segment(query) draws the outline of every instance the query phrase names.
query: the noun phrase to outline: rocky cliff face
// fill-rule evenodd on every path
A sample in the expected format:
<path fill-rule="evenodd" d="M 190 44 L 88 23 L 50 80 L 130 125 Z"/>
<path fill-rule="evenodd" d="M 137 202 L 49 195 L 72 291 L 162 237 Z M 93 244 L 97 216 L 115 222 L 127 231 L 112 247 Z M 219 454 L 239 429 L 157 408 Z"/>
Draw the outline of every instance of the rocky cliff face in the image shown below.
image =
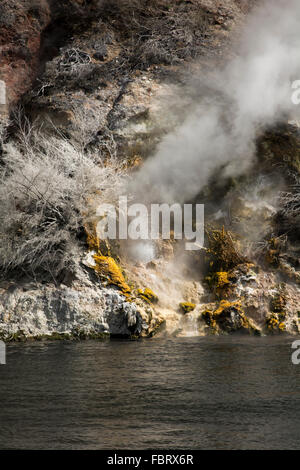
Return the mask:
<path fill-rule="evenodd" d="M 1 311 L 0 322 L 1 337 L 6 341 L 16 340 L 21 341 L 27 338 L 39 339 L 43 338 L 58 339 L 68 339 L 103 338 L 111 336 L 130 337 L 140 336 L 143 331 L 148 329 L 135 305 L 128 303 L 120 293 L 104 287 L 93 277 L 82 269 L 79 269 L 72 284 L 68 286 L 64 284 L 57 286 L 49 284 L 45 285 L 30 283 L 2 284 L 0 306 Z"/>
<path fill-rule="evenodd" d="M 16 105 L 23 94 L 30 90 L 39 70 L 41 45 L 43 32 L 50 22 L 51 18 L 49 4 L 45 1 L 40 2 L 20 1 L 11 2 L 7 0 L 1 1 L 0 11 L 0 43 L 1 65 L 1 79 L 6 82 L 7 90 L 8 106 Z"/>
<path fill-rule="evenodd" d="M 128 259 L 124 250 L 116 254 L 112 248 L 104 248 L 89 240 L 88 228 L 79 222 L 75 238 L 79 244 L 71 267 L 56 278 L 39 279 L 27 270 L 22 275 L 6 271 L 1 282 L 0 313 L 0 333 L 6 340 L 48 336 L 75 337 L 100 337 L 104 335 L 151 336 L 162 330 L 170 334 L 197 334 L 233 332 L 264 333 L 298 332 L 299 278 L 299 259 L 295 233 L 286 236 L 286 225 L 290 217 L 288 200 L 284 212 L 272 204 L 272 186 L 277 179 L 273 172 L 284 173 L 284 190 L 290 185 L 291 171 L 299 175 L 299 130 L 294 126 L 287 125 L 260 136 L 257 153 L 259 164 L 247 175 L 235 181 L 212 182 L 199 197 L 199 202 L 207 202 L 208 207 L 220 206 L 219 217 L 209 208 L 208 221 L 214 226 L 218 244 L 209 246 L 193 259 L 181 260 L 180 250 L 173 241 L 161 243 L 150 263 Z M 181 121 L 195 98 L 188 85 L 191 71 L 201 74 L 225 61 L 231 53 L 230 43 L 236 38 L 247 13 L 255 2 L 227 0 L 223 2 L 200 0 L 167 2 L 163 0 L 61 1 L 3 1 L 0 6 L 0 50 L 1 56 L 0 79 L 5 83 L 7 100 L 1 114 L 13 113 L 19 103 L 31 121 L 50 139 L 54 134 L 62 137 L 61 146 L 67 141 L 77 150 L 92 157 L 101 155 L 102 163 L 116 158 L 124 170 L 134 172 L 153 151 L 163 135 Z M 232 248 L 227 239 L 227 229 L 241 236 L 234 250 L 246 252 L 252 242 L 259 247 L 255 254 L 228 264 L 226 260 Z M 257 171 L 269 184 L 267 193 L 262 189 L 258 196 L 260 204 L 253 200 L 253 186 Z M 15 142 L 16 124 L 9 127 L 9 138 L 3 138 L 2 156 L 9 155 L 11 142 Z M 259 227 L 261 233 L 251 236 L 248 226 Z M 18 112 L 18 124 L 24 131 L 24 121 Z M 125 270 L 116 274 L 114 261 Z M 224 216 L 230 206 L 230 221 Z M 21 154 L 29 150 L 23 145 Z M 177 96 L 183 96 L 178 105 Z"/>

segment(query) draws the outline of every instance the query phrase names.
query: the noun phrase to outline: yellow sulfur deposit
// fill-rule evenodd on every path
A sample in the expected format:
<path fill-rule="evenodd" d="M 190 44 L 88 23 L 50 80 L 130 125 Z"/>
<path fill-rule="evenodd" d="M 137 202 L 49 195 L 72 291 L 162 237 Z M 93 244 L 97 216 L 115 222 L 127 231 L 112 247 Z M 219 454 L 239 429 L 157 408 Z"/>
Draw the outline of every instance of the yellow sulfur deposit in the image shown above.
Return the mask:
<path fill-rule="evenodd" d="M 96 234 L 96 227 L 94 226 L 91 228 L 87 228 L 89 227 L 85 226 L 85 230 L 87 237 L 87 243 L 90 249 L 95 251 L 98 252 L 100 251 L 100 241 Z"/>
<path fill-rule="evenodd" d="M 286 327 L 284 321 L 281 321 L 285 318 L 284 317 L 283 313 L 279 314 L 274 312 L 272 312 L 268 318 L 267 317 L 266 323 L 268 330 L 273 333 L 283 332 L 286 331 Z"/>
<path fill-rule="evenodd" d="M 188 302 L 183 302 L 179 304 L 180 307 L 183 312 L 184 313 L 188 313 L 194 310 L 196 306 L 194 303 Z"/>
<path fill-rule="evenodd" d="M 108 284 L 116 286 L 127 298 L 131 291 L 124 278 L 121 268 L 113 257 L 109 256 L 110 252 L 109 248 L 106 243 L 103 245 L 97 236 L 95 226 L 91 227 L 92 228 L 85 227 L 86 232 L 87 236 L 87 241 L 89 248 L 96 253 L 92 256 L 95 262 L 95 266 L 91 266 L 98 275 L 102 278 L 106 280 Z M 100 249 L 100 245 L 104 247 L 105 251 L 108 255 L 107 257 L 103 255 Z"/>
<path fill-rule="evenodd" d="M 212 333 L 228 332 L 229 333 L 238 330 L 242 330 L 246 331 L 250 334 L 259 334 L 259 330 L 249 318 L 245 314 L 241 305 L 241 301 L 230 302 L 226 300 L 221 300 L 216 308 L 211 310 L 207 308 L 203 313 L 202 311 L 202 316 L 206 323 L 210 328 Z"/>
<path fill-rule="evenodd" d="M 221 314 L 226 310 L 232 308 L 234 308 L 239 311 L 243 311 L 241 309 L 241 305 L 239 301 L 235 302 L 230 302 L 226 300 L 221 300 L 219 306 L 214 312 L 214 316 L 220 315 Z"/>
<path fill-rule="evenodd" d="M 96 264 L 94 268 L 97 273 L 101 277 L 105 278 L 108 282 L 108 283 L 117 287 L 121 290 L 124 295 L 129 295 L 131 289 L 126 283 L 121 269 L 118 265 L 116 261 L 111 257 L 99 255 L 98 253 L 93 256 Z"/>
<path fill-rule="evenodd" d="M 142 289 L 138 289 L 137 293 L 138 297 L 142 298 L 144 300 L 148 303 L 157 303 L 159 299 L 158 300 L 158 296 L 149 288 L 147 288 L 143 290 Z"/>
<path fill-rule="evenodd" d="M 282 332 L 286 331 L 286 328 L 284 320 L 286 319 L 286 314 L 285 310 L 286 306 L 286 299 L 283 291 L 280 288 L 279 291 L 271 301 L 271 304 L 270 304 L 272 312 L 267 319 L 266 322 L 267 327 L 270 332 L 275 333 Z"/>
<path fill-rule="evenodd" d="M 230 281 L 228 277 L 228 272 L 224 271 L 220 271 L 222 272 L 216 272 L 215 275 L 215 284 L 216 288 L 222 288 L 230 284 Z"/>

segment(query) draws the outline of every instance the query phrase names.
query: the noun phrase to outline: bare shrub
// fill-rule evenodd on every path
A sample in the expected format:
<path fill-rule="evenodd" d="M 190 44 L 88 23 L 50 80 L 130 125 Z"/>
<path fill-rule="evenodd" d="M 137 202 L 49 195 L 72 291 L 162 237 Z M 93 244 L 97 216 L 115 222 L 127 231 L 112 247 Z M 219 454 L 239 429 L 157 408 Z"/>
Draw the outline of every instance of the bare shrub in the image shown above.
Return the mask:
<path fill-rule="evenodd" d="M 295 178 L 295 184 L 291 187 L 290 191 L 282 192 L 279 200 L 281 208 L 278 212 L 276 218 L 276 222 L 280 233 L 286 233 L 291 239 L 299 240 L 300 232 L 300 179 L 297 175 Z"/>
<path fill-rule="evenodd" d="M 215 271 L 228 271 L 234 268 L 240 264 L 248 263 L 248 261 L 239 251 L 237 241 L 233 239 L 232 233 L 226 231 L 223 226 L 222 230 L 218 230 L 209 228 L 205 231 L 208 239 L 208 246 L 207 253 L 210 263 L 210 267 Z"/>
<path fill-rule="evenodd" d="M 26 273 L 32 276 L 50 275 L 55 279 L 66 269 L 72 269 L 74 257 L 80 247 L 79 234 L 83 231 L 83 227 L 94 214 L 94 210 L 100 203 L 107 202 L 113 203 L 117 197 L 123 177 L 115 160 L 104 165 L 100 158 L 94 158 L 77 150 L 67 141 L 61 138 L 45 136 L 40 132 L 34 131 L 30 138 L 30 146 L 27 140 L 23 146 L 11 143 L 7 145 L 0 172 L 0 268 L 4 274 Z"/>
<path fill-rule="evenodd" d="M 79 66 L 91 63 L 91 58 L 89 54 L 84 51 L 81 50 L 76 48 L 72 48 L 70 49 L 66 49 L 63 54 L 64 55 L 60 58 L 59 65 L 61 67 L 63 67 L 70 68 L 72 72 L 74 72 L 78 66 Z"/>
<path fill-rule="evenodd" d="M 5 142 L 7 135 L 7 126 L 3 121 L 2 123 L 0 119 L 0 151 L 2 151 L 4 142 Z"/>
<path fill-rule="evenodd" d="M 120 32 L 123 40 L 127 41 L 128 47 L 132 49 L 132 54 L 130 60 L 134 65 L 145 66 L 162 63 L 171 64 L 186 58 L 195 56 L 199 50 L 199 44 L 211 21 L 210 14 L 199 5 L 195 6 L 190 2 L 172 2 L 164 0 L 123 0 L 104 0 L 101 5 L 100 17 Z"/>

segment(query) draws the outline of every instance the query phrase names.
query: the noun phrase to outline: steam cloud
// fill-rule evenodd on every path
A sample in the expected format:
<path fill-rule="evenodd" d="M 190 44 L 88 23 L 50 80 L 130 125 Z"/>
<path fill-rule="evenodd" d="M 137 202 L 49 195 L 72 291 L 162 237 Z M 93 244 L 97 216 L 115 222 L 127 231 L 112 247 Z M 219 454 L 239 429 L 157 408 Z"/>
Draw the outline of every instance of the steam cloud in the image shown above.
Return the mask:
<path fill-rule="evenodd" d="M 184 202 L 196 196 L 215 171 L 219 169 L 221 175 L 235 175 L 243 173 L 253 160 L 257 131 L 299 111 L 291 100 L 292 91 L 291 83 L 300 77 L 300 0 L 269 0 L 254 11 L 247 22 L 236 57 L 230 61 L 224 69 L 216 71 L 210 97 L 198 105 L 181 126 L 162 140 L 155 155 L 147 160 L 135 178 L 133 189 L 136 196 L 142 199 L 146 193 L 148 202 Z"/>

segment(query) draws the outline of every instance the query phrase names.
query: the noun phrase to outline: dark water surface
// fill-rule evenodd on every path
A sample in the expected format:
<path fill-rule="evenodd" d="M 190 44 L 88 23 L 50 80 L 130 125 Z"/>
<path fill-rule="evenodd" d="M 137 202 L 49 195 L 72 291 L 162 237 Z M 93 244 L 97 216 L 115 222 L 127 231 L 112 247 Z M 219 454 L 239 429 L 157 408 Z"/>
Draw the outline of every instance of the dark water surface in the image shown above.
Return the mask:
<path fill-rule="evenodd" d="M 0 367 L 0 449 L 130 449 L 157 448 L 216 449 L 299 449 L 300 427 L 300 366 L 291 364 L 291 343 L 295 338 L 261 338 L 227 337 L 223 338 L 195 338 L 157 339 L 141 341 L 81 342 L 55 342 L 8 345 L 7 365 Z"/>

